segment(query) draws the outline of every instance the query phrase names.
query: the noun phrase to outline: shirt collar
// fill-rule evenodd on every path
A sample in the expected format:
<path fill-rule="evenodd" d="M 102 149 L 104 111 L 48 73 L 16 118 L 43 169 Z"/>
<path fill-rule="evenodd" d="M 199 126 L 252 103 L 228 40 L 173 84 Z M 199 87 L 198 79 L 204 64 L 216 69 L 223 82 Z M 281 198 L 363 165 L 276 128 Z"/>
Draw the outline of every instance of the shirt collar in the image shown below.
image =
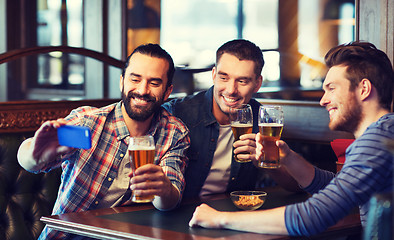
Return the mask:
<path fill-rule="evenodd" d="M 130 136 L 130 134 L 124 120 L 123 114 L 121 108 L 123 102 L 121 101 L 116 104 L 116 106 L 114 111 L 115 117 L 114 121 L 115 123 L 115 130 L 118 137 L 118 140 L 122 140 Z M 147 135 L 151 135 L 153 136 L 156 132 L 159 126 L 160 118 L 161 114 L 159 114 L 163 111 L 162 106 L 159 111 L 155 113 L 152 119 L 151 125 L 147 133 Z"/>
<path fill-rule="evenodd" d="M 156 112 L 153 117 L 152 120 L 150 128 L 148 131 L 147 135 L 151 135 L 154 136 L 156 132 L 159 127 L 159 125 L 161 117 L 161 112 L 164 110 L 162 109 L 164 108 L 160 107 L 159 111 Z"/>
<path fill-rule="evenodd" d="M 114 111 L 115 119 L 114 117 L 115 129 L 117 136 L 118 140 L 122 140 L 129 136 L 130 134 L 125 123 L 121 108 L 122 104 L 122 101 L 121 101 L 117 103 Z"/>
<path fill-rule="evenodd" d="M 205 101 L 203 102 L 203 106 L 204 105 L 202 109 L 203 111 L 202 118 L 204 122 L 205 127 L 206 126 L 217 123 L 217 121 L 213 114 L 212 110 L 213 108 L 213 88 L 214 88 L 213 86 L 207 90 L 204 96 Z"/>

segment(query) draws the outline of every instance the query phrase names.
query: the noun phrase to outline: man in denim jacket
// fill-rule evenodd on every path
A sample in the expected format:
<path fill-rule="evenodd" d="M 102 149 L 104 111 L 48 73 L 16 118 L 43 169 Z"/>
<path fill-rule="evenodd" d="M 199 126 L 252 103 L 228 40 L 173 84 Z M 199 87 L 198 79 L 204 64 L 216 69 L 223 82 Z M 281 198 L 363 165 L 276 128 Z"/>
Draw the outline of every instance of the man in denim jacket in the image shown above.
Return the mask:
<path fill-rule="evenodd" d="M 214 86 L 193 96 L 188 96 L 182 99 L 175 99 L 162 105 L 171 113 L 182 120 L 190 130 L 191 146 L 188 153 L 189 163 L 185 173 L 186 185 L 184 197 L 193 197 L 236 190 L 254 189 L 256 184 L 259 170 L 251 162 L 245 163 L 236 162 L 233 157 L 235 153 L 239 159 L 255 159 L 255 134 L 258 130 L 257 116 L 260 104 L 251 96 L 258 91 L 262 83 L 261 73 L 264 63 L 262 52 L 254 43 L 246 40 L 237 39 L 225 43 L 216 52 L 216 63 L 212 70 L 212 75 Z M 233 143 L 234 139 L 232 134 L 228 112 L 230 107 L 239 106 L 246 103 L 250 104 L 254 115 L 253 134 L 242 135 L 240 140 Z M 236 154 L 241 152 L 249 152 L 253 154 Z"/>

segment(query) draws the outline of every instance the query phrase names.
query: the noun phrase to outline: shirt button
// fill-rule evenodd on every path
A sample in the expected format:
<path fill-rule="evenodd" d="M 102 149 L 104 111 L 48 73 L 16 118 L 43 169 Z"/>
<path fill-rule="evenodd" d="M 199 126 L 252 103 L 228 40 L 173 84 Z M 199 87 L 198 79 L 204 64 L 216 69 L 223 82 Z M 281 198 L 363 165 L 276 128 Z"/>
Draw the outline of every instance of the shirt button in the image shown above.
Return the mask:
<path fill-rule="evenodd" d="M 111 176 L 110 178 L 109 176 L 108 181 L 111 182 L 112 180 Z"/>
<path fill-rule="evenodd" d="M 122 154 L 121 152 L 120 157 L 123 158 L 124 156 L 123 152 Z"/>
<path fill-rule="evenodd" d="M 235 177 L 232 177 L 231 180 L 234 181 L 235 179 Z"/>
<path fill-rule="evenodd" d="M 95 205 L 98 205 L 99 202 L 97 201 L 95 201 Z"/>
<path fill-rule="evenodd" d="M 211 138 L 210 141 L 213 142 L 216 140 L 213 138 Z"/>

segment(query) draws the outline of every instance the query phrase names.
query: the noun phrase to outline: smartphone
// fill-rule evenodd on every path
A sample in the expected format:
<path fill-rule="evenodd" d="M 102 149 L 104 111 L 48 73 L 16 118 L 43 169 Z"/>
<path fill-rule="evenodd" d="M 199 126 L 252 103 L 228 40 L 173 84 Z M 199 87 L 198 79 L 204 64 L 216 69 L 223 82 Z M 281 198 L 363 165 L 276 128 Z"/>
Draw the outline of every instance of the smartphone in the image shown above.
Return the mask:
<path fill-rule="evenodd" d="M 71 147 L 84 149 L 88 149 L 91 148 L 91 133 L 89 128 L 81 126 L 69 125 L 65 125 L 58 128 L 57 131 L 59 145 Z"/>

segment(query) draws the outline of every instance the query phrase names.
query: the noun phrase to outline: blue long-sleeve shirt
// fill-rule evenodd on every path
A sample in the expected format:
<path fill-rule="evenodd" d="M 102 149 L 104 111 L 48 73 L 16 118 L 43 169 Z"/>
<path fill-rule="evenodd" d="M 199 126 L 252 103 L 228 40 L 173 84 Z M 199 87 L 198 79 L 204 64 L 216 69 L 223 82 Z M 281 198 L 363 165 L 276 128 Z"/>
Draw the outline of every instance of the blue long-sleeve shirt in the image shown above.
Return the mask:
<path fill-rule="evenodd" d="M 361 222 L 365 225 L 370 199 L 374 194 L 378 193 L 393 192 L 393 154 L 386 148 L 383 142 L 394 137 L 394 113 L 389 113 L 380 118 L 378 121 L 370 125 L 363 134 L 352 143 L 346 150 L 346 161 L 341 171 L 336 175 L 330 172 L 315 168 L 315 176 L 312 182 L 305 190 L 313 194 L 311 198 L 304 202 L 287 206 L 285 212 L 285 221 L 286 227 L 290 235 L 313 235 L 323 231 L 327 228 L 333 225 L 348 214 L 354 207 L 359 206 Z"/>

